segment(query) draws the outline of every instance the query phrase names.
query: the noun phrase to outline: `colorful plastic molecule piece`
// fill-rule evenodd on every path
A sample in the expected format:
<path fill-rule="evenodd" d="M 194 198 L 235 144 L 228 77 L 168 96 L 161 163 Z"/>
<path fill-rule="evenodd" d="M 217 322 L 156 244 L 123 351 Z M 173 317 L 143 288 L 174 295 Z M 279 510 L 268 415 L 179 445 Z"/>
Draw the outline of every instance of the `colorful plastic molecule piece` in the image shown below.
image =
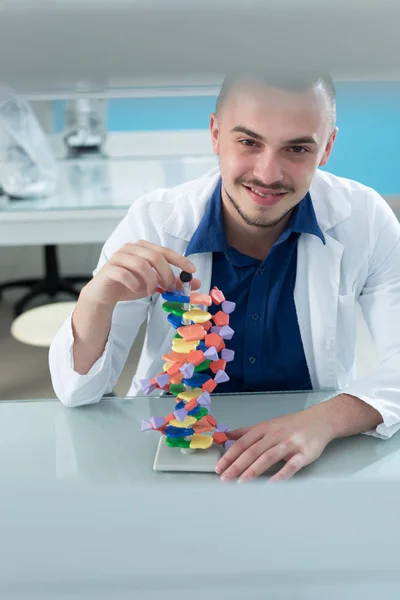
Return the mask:
<path fill-rule="evenodd" d="M 141 427 L 142 431 L 156 430 L 165 436 L 165 443 L 172 448 L 190 449 L 201 451 L 207 450 L 213 444 L 224 445 L 226 450 L 231 444 L 226 434 L 227 426 L 218 423 L 210 413 L 212 393 L 219 384 L 229 380 L 229 376 L 225 373 L 226 364 L 234 360 L 234 352 L 225 346 L 225 341 L 232 338 L 234 331 L 229 325 L 231 313 L 235 310 L 235 303 L 226 299 L 222 291 L 215 287 L 207 294 L 191 291 L 192 274 L 181 271 L 182 290 L 165 291 L 160 285 L 156 291 L 163 297 L 162 309 L 168 313 L 167 319 L 176 332 L 173 338 L 171 351 L 162 356 L 164 363 L 162 372 L 149 379 L 140 380 L 144 394 L 150 394 L 158 388 L 176 397 L 175 410 L 165 417 L 152 416 L 150 420 L 143 420 Z M 207 309 L 213 305 L 220 307 L 213 314 Z"/>

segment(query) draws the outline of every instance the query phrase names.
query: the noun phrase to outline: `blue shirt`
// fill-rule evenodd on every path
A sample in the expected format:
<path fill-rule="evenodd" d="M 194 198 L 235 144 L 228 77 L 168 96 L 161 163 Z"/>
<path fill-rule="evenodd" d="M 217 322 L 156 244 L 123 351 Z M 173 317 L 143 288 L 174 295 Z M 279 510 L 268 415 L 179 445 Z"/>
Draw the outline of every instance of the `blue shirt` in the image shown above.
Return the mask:
<path fill-rule="evenodd" d="M 312 386 L 303 348 L 294 301 L 294 290 L 297 266 L 297 242 L 302 233 L 317 235 L 324 244 L 325 240 L 316 218 L 310 194 L 306 195 L 293 211 L 286 228 L 263 261 L 248 256 L 229 246 L 224 228 L 220 180 L 211 198 L 206 211 L 187 248 L 186 255 L 205 252 L 213 252 L 211 287 L 217 286 L 224 294 L 226 299 L 236 303 L 236 309 L 230 316 L 230 325 L 235 331 L 234 337 L 225 344 L 235 351 L 235 360 L 227 364 L 226 371 L 231 381 L 219 385 L 216 391 L 220 393 L 257 391 L 310 390 Z M 213 305 L 209 311 L 215 313 L 220 308 Z"/>

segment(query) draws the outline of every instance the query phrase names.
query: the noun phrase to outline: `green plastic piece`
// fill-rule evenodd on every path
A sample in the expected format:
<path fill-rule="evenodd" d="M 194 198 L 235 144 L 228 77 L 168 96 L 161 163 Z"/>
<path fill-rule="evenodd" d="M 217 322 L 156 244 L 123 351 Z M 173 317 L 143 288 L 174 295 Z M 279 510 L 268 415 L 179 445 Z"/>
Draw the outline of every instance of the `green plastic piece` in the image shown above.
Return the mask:
<path fill-rule="evenodd" d="M 200 407 L 200 411 L 197 414 L 193 415 L 197 420 L 198 421 L 202 418 L 208 414 L 208 410 L 204 407 Z"/>
<path fill-rule="evenodd" d="M 181 337 L 177 332 L 174 336 L 174 339 L 182 339 L 182 335 Z"/>
<path fill-rule="evenodd" d="M 199 372 L 207 370 L 212 361 L 210 360 L 206 360 L 194 368 L 195 372 Z"/>
<path fill-rule="evenodd" d="M 172 447 L 189 448 L 190 446 L 190 441 L 183 438 L 176 438 L 166 437 L 165 441 L 166 445 Z"/>
<path fill-rule="evenodd" d="M 183 308 L 183 304 L 178 302 L 173 302 L 167 301 L 162 304 L 162 309 L 165 311 L 169 313 L 175 314 L 176 316 L 180 317 L 187 311 Z"/>
<path fill-rule="evenodd" d="M 185 391 L 185 388 L 183 384 L 171 384 L 169 389 L 172 394 L 176 396 Z"/>

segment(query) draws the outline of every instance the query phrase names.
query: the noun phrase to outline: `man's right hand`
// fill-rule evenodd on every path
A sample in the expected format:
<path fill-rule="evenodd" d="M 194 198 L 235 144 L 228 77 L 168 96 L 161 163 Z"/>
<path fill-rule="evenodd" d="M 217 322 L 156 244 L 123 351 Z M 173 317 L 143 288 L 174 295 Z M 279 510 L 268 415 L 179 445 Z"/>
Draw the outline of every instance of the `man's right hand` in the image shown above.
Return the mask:
<path fill-rule="evenodd" d="M 89 283 L 82 289 L 72 317 L 74 369 L 77 373 L 87 374 L 94 363 L 102 355 L 110 331 L 114 307 L 118 302 L 136 300 L 153 295 L 158 285 L 167 290 L 180 289 L 182 284 L 172 271 L 171 264 L 192 274 L 197 268 L 186 258 L 174 251 L 145 241 L 139 241 L 132 244 L 126 244 L 112 256 Z M 199 289 L 201 282 L 197 279 L 192 279 L 192 290 Z"/>
<path fill-rule="evenodd" d="M 114 307 L 118 302 L 137 300 L 154 294 L 158 285 L 167 290 L 179 289 L 181 285 L 179 278 L 175 277 L 171 267 L 173 265 L 184 271 L 192 273 L 197 269 L 187 258 L 172 250 L 141 240 L 135 243 L 126 244 L 112 256 L 89 283 L 82 289 L 82 297 L 87 302 L 92 302 L 98 305 Z M 192 289 L 199 289 L 201 282 L 197 279 L 192 279 Z"/>

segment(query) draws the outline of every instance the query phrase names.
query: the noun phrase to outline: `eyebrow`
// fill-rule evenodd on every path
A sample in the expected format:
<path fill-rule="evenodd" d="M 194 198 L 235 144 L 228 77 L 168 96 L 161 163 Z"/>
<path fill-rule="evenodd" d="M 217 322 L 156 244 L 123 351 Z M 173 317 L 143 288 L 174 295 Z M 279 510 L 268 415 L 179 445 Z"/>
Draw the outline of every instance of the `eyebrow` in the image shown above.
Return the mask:
<path fill-rule="evenodd" d="M 259 134 L 243 126 L 238 125 L 234 127 L 231 131 L 232 133 L 236 132 L 243 133 L 248 136 L 260 141 L 265 141 L 265 138 Z M 307 144 L 316 144 L 316 140 L 311 136 L 304 136 L 285 141 L 285 143 L 290 145 Z"/>

